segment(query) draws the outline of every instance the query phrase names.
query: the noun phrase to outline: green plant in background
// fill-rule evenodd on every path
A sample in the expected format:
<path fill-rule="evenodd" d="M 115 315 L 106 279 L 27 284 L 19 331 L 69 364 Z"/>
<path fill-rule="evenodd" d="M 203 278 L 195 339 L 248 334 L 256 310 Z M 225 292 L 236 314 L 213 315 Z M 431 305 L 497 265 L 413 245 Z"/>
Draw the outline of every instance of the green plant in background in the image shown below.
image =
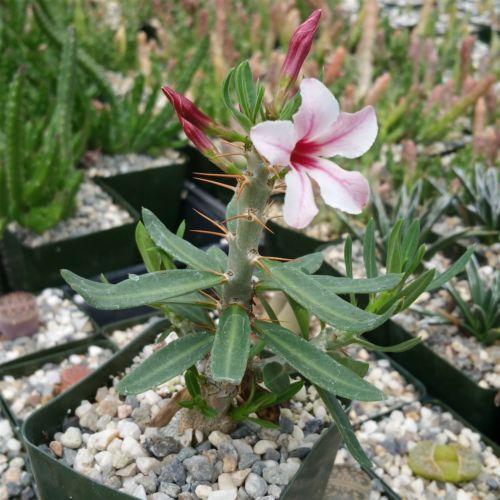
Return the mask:
<path fill-rule="evenodd" d="M 418 443 L 413 447 L 409 454 L 408 461 L 408 465 L 416 475 L 432 480 L 454 483 L 458 483 L 470 481 L 476 478 L 481 473 L 481 463 L 477 454 L 457 443 L 452 443 L 447 445 L 434 443 L 427 440 Z"/>
<path fill-rule="evenodd" d="M 76 154 L 81 148 L 82 135 L 72 135 L 72 116 L 75 86 L 75 71 L 76 43 L 73 30 L 69 28 L 66 34 L 60 63 L 56 106 L 49 121 L 35 117 L 31 118 L 27 116 L 23 106 L 26 83 L 26 71 L 20 68 L 10 85 L 6 102 L 4 135 L 0 136 L 0 150 L 4 159 L 0 173 L 0 191 L 2 195 L 0 213 L 4 225 L 8 220 L 16 221 L 22 226 L 39 233 L 54 226 L 60 220 L 69 216 L 73 210 L 75 197 L 82 179 L 82 173 L 74 169 Z"/>
<path fill-rule="evenodd" d="M 367 467 L 371 465 L 356 439 L 339 398 L 373 401 L 383 399 L 383 393 L 362 378 L 367 371 L 341 353 L 345 343 L 363 342 L 362 335 L 382 325 L 396 312 L 408 307 L 422 292 L 442 285 L 464 266 L 468 253 L 446 272 L 437 277 L 432 269 L 414 276 L 426 250 L 419 245 L 419 221 L 408 223 L 408 234 L 403 237 L 400 223 L 392 230 L 387 246 L 387 275 L 377 276 L 373 222 L 364 240 L 367 279 L 339 278 L 315 274 L 322 265 L 322 253 L 315 253 L 287 263 L 259 253 L 259 243 L 265 226 L 272 190 L 283 182 L 285 157 L 273 158 L 273 154 L 287 148 L 289 159 L 301 145 L 295 135 L 296 122 L 272 119 L 291 106 L 286 89 L 291 87 L 310 48 L 321 14 L 316 10 L 293 35 L 286 63 L 282 67 L 279 99 L 274 94 L 265 108 L 261 88 L 245 62 L 229 72 L 224 91 L 224 103 L 249 133 L 244 136 L 213 121 L 185 97 L 165 86 L 164 91 L 174 106 L 186 134 L 199 150 L 222 170 L 222 179 L 236 178 L 237 186 L 223 222 L 212 221 L 218 232 L 228 240 L 228 255 L 216 248 L 201 250 L 167 229 L 151 211 L 144 209 L 136 237 L 149 273 L 131 277 L 117 284 L 101 283 L 82 278 L 67 270 L 62 271 L 63 279 L 93 307 L 114 310 L 149 305 L 160 309 L 177 324 L 186 321 L 190 326 L 176 328 L 179 337 L 154 353 L 119 382 L 118 389 L 122 394 L 138 394 L 157 386 L 180 374 L 186 375 L 186 397 L 181 406 L 173 400 L 160 411 L 170 417 L 183 405 L 181 418 L 186 427 L 202 429 L 230 429 L 237 422 L 248 420 L 270 427 L 275 426 L 280 404 L 289 400 L 305 384 L 314 385 L 336 423 L 349 449 L 358 461 Z M 301 91 L 302 103 L 306 96 L 313 111 L 302 105 L 301 114 L 314 113 L 309 122 L 325 118 L 323 105 L 336 106 L 333 98 L 319 80 L 310 79 Z M 265 294 L 268 290 L 277 290 L 286 296 L 301 326 L 301 334 L 296 334 L 279 322 Z M 316 338 L 309 338 L 309 318 L 313 315 L 334 331 L 337 344 L 326 347 Z M 237 165 L 214 146 L 207 134 L 231 142 L 243 159 Z M 359 173 L 347 172 L 315 156 L 307 156 L 308 161 L 323 161 L 339 175 L 347 177 L 368 193 L 368 186 Z M 302 227 L 303 206 L 292 205 L 293 214 L 287 214 L 294 227 Z M 365 108 L 360 115 L 375 136 L 373 109 Z M 349 145 L 364 139 L 365 130 L 349 131 Z M 257 317 L 253 305 L 260 301 L 270 320 Z M 366 309 L 357 305 L 356 293 L 368 295 L 370 300 Z M 313 207 L 307 207 L 309 221 L 314 217 L 314 200 L 309 200 Z M 173 258 L 186 265 L 182 270 L 172 267 Z M 328 132 L 344 137 L 329 121 Z M 360 192 L 342 191 L 345 200 Z M 216 312 L 217 322 L 205 314 L 210 310 Z M 284 180 L 297 173 L 289 169 Z M 296 196 L 288 185 L 286 195 Z M 344 300 L 340 295 L 351 296 L 351 302 Z M 348 208 L 358 201 L 346 201 Z M 371 146 L 365 140 L 364 151 Z M 277 142 L 277 133 L 284 140 Z"/>
<path fill-rule="evenodd" d="M 477 227 L 493 233 L 489 235 L 493 240 L 497 239 L 500 232 L 500 203 L 499 172 L 495 167 L 486 168 L 481 164 L 477 164 L 473 172 L 469 176 L 463 169 L 457 168 L 452 169 L 462 185 L 462 191 L 456 194 L 453 201 L 457 211 L 462 219 L 467 225 Z"/>
<path fill-rule="evenodd" d="M 88 92 L 85 107 L 90 124 L 89 141 L 88 146 L 92 149 L 98 149 L 107 154 L 114 154 L 134 152 L 150 152 L 159 153 L 163 148 L 176 146 L 180 128 L 178 122 L 172 123 L 173 111 L 170 106 L 163 106 L 161 110 L 156 109 L 158 94 L 149 89 L 159 87 L 160 75 L 154 74 L 151 78 L 151 85 L 147 85 L 146 76 L 140 73 L 135 76 L 132 86 L 123 96 L 119 96 L 111 86 L 103 68 L 86 52 L 80 49 L 77 55 L 78 64 L 88 75 L 102 95 L 98 97 Z M 186 91 L 199 67 L 205 59 L 208 51 L 208 37 L 203 37 L 198 43 L 193 54 L 183 65 L 182 72 L 177 75 L 177 85 L 182 92 Z M 61 34 L 46 6 L 38 0 L 35 6 L 35 14 L 42 29 L 56 46 L 61 46 Z M 93 105 L 91 101 L 96 100 L 102 101 L 100 105 Z"/>
<path fill-rule="evenodd" d="M 472 258 L 466 268 L 467 281 L 470 292 L 470 301 L 463 299 L 460 293 L 452 284 L 448 284 L 446 288 L 452 296 L 461 314 L 458 325 L 462 330 L 478 339 L 479 341 L 488 345 L 493 343 L 500 338 L 500 269 L 495 269 L 493 278 L 489 280 L 482 277 L 479 271 L 479 267 L 476 259 Z M 448 315 L 445 317 L 450 320 Z"/>
<path fill-rule="evenodd" d="M 435 187 L 426 185 L 422 180 L 418 180 L 409 191 L 403 184 L 394 202 L 394 206 L 388 206 L 377 192 L 372 192 L 372 200 L 371 209 L 375 234 L 375 242 L 378 253 L 377 258 L 383 263 L 388 256 L 390 242 L 393 228 L 401 221 L 401 234 L 405 235 L 409 231 L 409 227 L 413 220 L 418 216 L 420 225 L 419 232 L 419 237 L 416 244 L 427 244 L 426 253 L 426 258 L 430 258 L 438 251 L 452 244 L 461 238 L 467 237 L 471 232 L 467 229 L 461 229 L 445 236 L 438 236 L 433 232 L 433 228 L 453 202 L 453 197 L 446 193 L 430 196 L 426 191 L 436 191 Z M 363 237 L 363 231 L 353 224 L 349 218 L 342 214 L 336 214 L 360 241 Z"/>

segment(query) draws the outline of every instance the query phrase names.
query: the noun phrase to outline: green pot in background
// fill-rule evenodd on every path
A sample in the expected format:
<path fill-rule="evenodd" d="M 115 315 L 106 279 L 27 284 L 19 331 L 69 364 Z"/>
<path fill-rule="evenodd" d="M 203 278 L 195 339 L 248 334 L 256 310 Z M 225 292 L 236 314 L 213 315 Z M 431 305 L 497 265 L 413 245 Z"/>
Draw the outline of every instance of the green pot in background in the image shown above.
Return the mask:
<path fill-rule="evenodd" d="M 136 211 L 140 213 L 143 207 L 148 208 L 171 230 L 175 231 L 179 223 L 181 196 L 188 166 L 183 155 L 178 162 L 152 168 L 117 174 L 107 177 L 97 177 L 103 185 L 110 188 L 119 195 Z"/>
<path fill-rule="evenodd" d="M 7 229 L 4 234 L 3 245 L 3 260 L 10 288 L 14 290 L 37 291 L 50 286 L 57 286 L 63 283 L 60 272 L 63 268 L 70 269 L 77 274 L 89 277 L 105 271 L 110 271 L 133 265 L 139 262 L 140 258 L 134 242 L 134 233 L 139 214 L 119 195 L 111 189 L 97 182 L 112 197 L 113 201 L 128 211 L 133 220 L 123 225 L 55 242 L 49 243 L 33 248 L 26 245 L 12 232 Z"/>

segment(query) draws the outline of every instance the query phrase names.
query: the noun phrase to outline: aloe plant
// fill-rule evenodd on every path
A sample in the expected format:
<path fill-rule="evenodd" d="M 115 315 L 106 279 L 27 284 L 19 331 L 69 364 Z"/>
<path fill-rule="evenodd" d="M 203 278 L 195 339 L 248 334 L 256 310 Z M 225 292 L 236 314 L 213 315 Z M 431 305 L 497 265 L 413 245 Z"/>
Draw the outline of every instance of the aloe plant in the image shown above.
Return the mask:
<path fill-rule="evenodd" d="M 481 277 L 478 264 L 476 259 L 472 258 L 468 264 L 466 270 L 467 281 L 471 296 L 470 301 L 465 301 L 455 287 L 451 284 L 447 284 L 447 289 L 451 294 L 460 313 L 459 325 L 466 333 L 475 337 L 481 342 L 487 344 L 491 344 L 500 338 L 500 270 L 497 269 L 491 282 Z"/>
<path fill-rule="evenodd" d="M 458 168 L 454 168 L 454 172 L 460 181 L 463 190 L 454 196 L 454 204 L 458 212 L 467 225 L 478 227 L 492 233 L 492 238 L 497 238 L 500 231 L 500 202 L 499 171 L 493 167 L 485 168 L 481 163 L 475 166 L 474 172 L 469 175 L 462 169 Z"/>
<path fill-rule="evenodd" d="M 53 226 L 62 219 L 69 216 L 74 208 L 74 200 L 82 178 L 82 173 L 75 170 L 75 154 L 81 146 L 80 142 L 81 136 L 72 135 L 72 113 L 74 100 L 76 40 L 72 29 L 67 30 L 59 70 L 56 105 L 53 113 L 48 121 L 36 118 L 26 121 L 24 106 L 24 94 L 26 90 L 26 72 L 22 67 L 16 74 L 9 87 L 5 113 L 5 132 L 0 141 L 0 150 L 4 159 L 0 168 L 0 190 L 2 197 L 0 204 L 0 226 L 9 221 L 17 221 L 20 225 L 39 233 Z"/>
<path fill-rule="evenodd" d="M 118 389 L 122 394 L 142 393 L 180 374 L 185 374 L 186 386 L 179 405 L 174 401 L 161 410 L 168 418 L 154 417 L 164 425 L 179 406 L 185 406 L 180 417 L 187 426 L 206 429 L 247 420 L 269 427 L 277 427 L 266 409 L 289 401 L 304 383 L 316 386 L 352 453 L 363 465 L 370 467 L 370 462 L 358 444 L 338 398 L 372 401 L 383 399 L 385 395 L 365 380 L 357 364 L 342 355 L 341 347 L 327 350 L 324 345 L 309 337 L 308 318 L 313 315 L 336 332 L 337 338 L 363 342 L 362 335 L 382 325 L 396 312 L 406 307 L 425 290 L 442 285 L 457 269 L 436 277 L 433 270 L 411 279 L 424 253 L 418 245 L 418 223 L 410 224 L 408 238 L 402 239 L 400 223 L 393 231 L 388 244 L 388 275 L 378 276 L 374 259 L 374 233 L 369 232 L 365 242 L 369 274 L 366 279 L 338 278 L 315 274 L 324 260 L 320 252 L 287 262 L 259 253 L 259 242 L 266 227 L 268 209 L 273 188 L 282 185 L 285 170 L 279 166 L 299 155 L 301 144 L 295 135 L 302 125 L 298 118 L 293 122 L 284 118 L 294 99 L 288 92 L 309 49 L 321 14 L 316 10 L 293 36 L 286 63 L 282 69 L 279 96 L 272 94 L 265 100 L 263 87 L 254 80 L 248 62 L 242 63 L 230 72 L 224 84 L 224 102 L 241 126 L 238 130 L 229 129 L 215 122 L 184 96 L 167 87 L 163 90 L 174 106 L 186 134 L 199 150 L 222 170 L 220 179 L 235 179 L 238 187 L 226 186 L 234 192 L 224 221 L 212 221 L 215 233 L 225 237 L 229 245 L 228 255 L 215 247 L 204 252 L 182 239 L 182 228 L 175 234 L 167 229 L 153 213 L 145 208 L 135 236 L 149 273 L 131 277 L 117 284 L 101 283 L 82 278 L 67 270 L 62 271 L 63 279 L 93 307 L 113 310 L 149 305 L 163 311 L 176 327 L 180 337 L 156 352 L 119 382 Z M 313 113 L 316 120 L 329 120 L 326 126 L 334 143 L 338 129 L 318 101 L 324 100 L 326 106 L 336 106 L 329 92 L 318 80 L 310 79 L 301 89 L 302 105 L 298 113 Z M 308 156 L 304 162 L 321 161 L 338 175 L 348 177 L 357 187 L 342 192 L 344 203 L 341 208 L 354 210 L 353 205 L 366 202 L 357 197 L 361 189 L 368 197 L 368 185 L 359 173 L 345 171 L 316 156 Z M 275 289 L 285 294 L 301 325 L 300 335 L 280 323 L 264 292 Z M 310 221 L 314 215 L 314 201 L 311 196 L 306 203 L 289 205 L 285 214 L 295 227 L 302 226 L 305 214 Z M 348 130 L 359 137 L 348 144 L 364 141 L 363 151 L 374 141 L 365 141 L 366 133 L 373 135 L 374 110 L 367 108 L 361 112 L 370 130 Z M 208 135 L 229 141 L 243 159 L 237 163 L 216 148 Z M 289 168 L 284 180 L 289 182 L 285 196 L 294 198 L 309 179 L 298 185 L 289 180 L 297 173 Z M 356 305 L 356 293 L 372 296 L 367 309 Z M 256 317 L 253 306 L 256 301 L 261 303 L 270 318 Z M 288 151 L 279 162 L 272 156 L 284 150 Z M 187 267 L 178 270 L 172 264 L 175 259 Z M 328 203 L 334 203 L 326 190 L 323 194 Z M 343 294 L 351 295 L 352 302 L 342 299 Z M 303 102 L 309 98 L 312 110 Z M 329 189 L 336 181 L 329 178 Z M 270 351 L 274 356 L 265 355 L 262 351 Z M 339 117 L 339 128 L 345 126 Z"/>
<path fill-rule="evenodd" d="M 392 206 L 386 204 L 378 193 L 372 191 L 372 203 L 371 207 L 376 238 L 376 245 L 378 252 L 378 259 L 383 263 L 388 255 L 391 231 L 398 221 L 402 221 L 401 233 L 405 234 L 413 220 L 418 217 L 420 226 L 418 244 L 426 244 L 426 257 L 430 258 L 439 250 L 454 244 L 458 239 L 465 238 L 470 234 L 470 229 L 460 229 L 447 235 L 439 236 L 434 233 L 433 227 L 446 212 L 453 202 L 453 196 L 444 192 L 434 196 L 425 195 L 426 188 L 422 180 L 418 180 L 409 191 L 403 184 Z M 364 233 L 344 215 L 338 215 L 341 219 L 358 239 L 362 239 Z M 435 191 L 431 185 L 431 190 Z"/>

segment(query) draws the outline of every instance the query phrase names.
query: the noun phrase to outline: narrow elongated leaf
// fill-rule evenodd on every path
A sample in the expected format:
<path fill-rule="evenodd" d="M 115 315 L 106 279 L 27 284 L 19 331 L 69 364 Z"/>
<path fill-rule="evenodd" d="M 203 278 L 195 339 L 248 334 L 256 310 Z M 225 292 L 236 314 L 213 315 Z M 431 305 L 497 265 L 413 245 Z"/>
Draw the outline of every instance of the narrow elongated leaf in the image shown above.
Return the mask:
<path fill-rule="evenodd" d="M 135 234 L 136 244 L 143 260 L 147 271 L 152 272 L 160 271 L 162 262 L 161 256 L 156 246 L 150 237 L 141 221 L 137 223 Z"/>
<path fill-rule="evenodd" d="M 404 223 L 403 219 L 399 219 L 391 231 L 388 242 L 387 247 L 387 255 L 386 264 L 387 272 L 392 273 L 397 273 L 401 272 L 402 264 L 401 245 L 400 240 L 402 228 Z"/>
<path fill-rule="evenodd" d="M 226 270 L 228 258 L 226 254 L 223 250 L 218 247 L 214 245 L 209 248 L 208 247 L 207 253 L 210 257 L 217 261 L 218 265 L 219 265 L 218 270 L 222 272 Z"/>
<path fill-rule="evenodd" d="M 445 271 L 439 275 L 435 277 L 427 288 L 427 291 L 433 291 L 441 287 L 452 278 L 461 272 L 462 272 L 470 258 L 474 252 L 474 247 L 470 248 L 456 261 Z"/>
<path fill-rule="evenodd" d="M 319 270 L 323 262 L 324 257 L 322 252 L 316 252 L 314 253 L 308 254 L 301 257 L 285 263 L 274 263 L 275 266 L 281 266 L 287 268 L 299 270 L 307 274 L 312 274 Z M 280 289 L 276 282 L 273 281 L 269 273 L 265 272 L 260 269 L 256 269 L 256 274 L 260 281 L 258 285 L 258 290 L 265 290 Z"/>
<path fill-rule="evenodd" d="M 309 311 L 294 300 L 290 297 L 287 297 L 296 319 L 299 326 L 302 337 L 307 340 L 309 338 L 310 316 Z"/>
<path fill-rule="evenodd" d="M 348 235 L 345 241 L 344 250 L 344 261 L 346 270 L 346 274 L 347 278 L 353 278 L 352 252 L 352 239 L 350 235 Z M 356 306 L 357 302 L 355 294 L 350 291 L 350 301 L 352 305 Z"/>
<path fill-rule="evenodd" d="M 356 279 L 340 277 L 336 277 L 323 275 L 313 276 L 314 280 L 330 291 L 337 294 L 354 293 L 375 293 L 392 289 L 399 284 L 404 274 L 389 274 L 384 276 L 379 276 L 375 278 L 361 279 Z"/>
<path fill-rule="evenodd" d="M 285 367 L 281 363 L 273 361 L 265 365 L 262 372 L 263 378 L 264 383 L 268 389 L 272 392 L 277 394 L 282 393 L 287 390 L 290 385 L 290 379 L 287 373 Z"/>
<path fill-rule="evenodd" d="M 138 394 L 155 387 L 182 373 L 188 368 L 193 365 L 209 352 L 213 341 L 213 335 L 205 332 L 200 332 L 179 338 L 161 349 L 155 352 L 141 364 L 119 382 L 117 387 L 120 394 Z"/>
<path fill-rule="evenodd" d="M 146 305 L 184 295 L 194 291 L 209 288 L 220 284 L 224 281 L 224 277 L 202 271 L 183 269 L 181 270 L 169 270 L 132 277 L 117 284 L 100 283 L 83 278 L 67 270 L 62 270 L 61 275 L 71 288 L 81 295 L 89 305 L 98 309 L 105 309 L 112 310 L 125 309 L 142 305 Z"/>
<path fill-rule="evenodd" d="M 390 309 L 383 315 L 379 316 L 358 308 L 343 300 L 337 295 L 323 286 L 313 277 L 291 268 L 276 265 L 270 261 L 266 261 L 266 265 L 270 268 L 272 277 L 283 291 L 321 320 L 343 331 L 358 333 L 369 331 L 384 323 L 391 315 L 394 310 Z"/>
<path fill-rule="evenodd" d="M 300 373 L 314 384 L 342 397 L 364 401 L 377 401 L 385 398 L 383 393 L 347 368 L 333 359 L 327 354 L 280 325 L 260 321 L 256 321 L 255 326 L 271 351 L 280 356 Z"/>
<path fill-rule="evenodd" d="M 401 310 L 403 310 L 410 306 L 427 288 L 432 281 L 435 274 L 435 269 L 430 270 L 426 271 L 404 288 L 400 295 L 403 300 Z"/>
<path fill-rule="evenodd" d="M 347 448 L 352 455 L 360 465 L 371 469 L 372 464 L 362 448 L 357 438 L 349 420 L 342 406 L 335 396 L 324 390 L 320 387 L 316 387 L 319 395 L 325 404 L 337 426 Z"/>
<path fill-rule="evenodd" d="M 409 339 L 398 344 L 393 345 L 389 346 L 380 346 L 372 343 L 364 339 L 357 338 L 354 342 L 360 345 L 371 351 L 397 353 L 406 351 L 414 347 L 420 343 L 421 339 L 417 337 L 414 338 Z"/>
<path fill-rule="evenodd" d="M 366 274 L 368 278 L 373 278 L 377 276 L 378 272 L 377 273 L 376 255 L 375 240 L 374 223 L 373 219 L 370 219 L 366 227 L 363 242 L 363 255 Z"/>
<path fill-rule="evenodd" d="M 223 310 L 218 324 L 211 356 L 211 370 L 213 377 L 217 380 L 227 381 L 236 384 L 240 384 L 246 369 L 247 361 L 250 348 L 250 321 L 247 312 L 237 305 L 231 305 Z"/>
<path fill-rule="evenodd" d="M 205 252 L 199 249 L 190 243 L 171 232 L 166 227 L 150 210 L 143 208 L 142 213 L 144 224 L 151 238 L 158 247 L 181 262 L 196 269 L 205 270 L 214 270 L 218 269 L 218 264 L 216 260 Z"/>
<path fill-rule="evenodd" d="M 369 367 L 368 363 L 351 358 L 348 356 L 344 355 L 337 351 L 338 352 L 328 352 L 329 355 L 338 362 L 355 373 L 362 378 L 365 376 L 368 371 Z"/>

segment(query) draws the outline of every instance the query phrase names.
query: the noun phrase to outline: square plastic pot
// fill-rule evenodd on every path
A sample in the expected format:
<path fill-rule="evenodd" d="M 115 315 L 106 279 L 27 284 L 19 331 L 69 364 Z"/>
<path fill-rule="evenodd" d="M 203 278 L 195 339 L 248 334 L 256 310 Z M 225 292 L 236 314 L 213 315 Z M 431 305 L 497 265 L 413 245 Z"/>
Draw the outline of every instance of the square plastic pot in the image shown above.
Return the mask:
<path fill-rule="evenodd" d="M 444 358 L 422 343 L 409 350 L 399 353 L 389 353 L 390 357 L 395 360 L 424 384 L 428 389 L 431 395 L 441 400 L 452 408 L 469 423 L 495 442 L 500 442 L 500 407 L 495 404 L 496 390 L 481 388 L 478 384 Z M 376 330 L 365 335 L 368 340 L 383 346 L 390 346 L 414 338 L 413 335 L 392 321 L 388 322 Z"/>
<path fill-rule="evenodd" d="M 0 379 L 9 375 L 17 378 L 31 375 L 37 370 L 47 363 L 56 363 L 61 362 L 73 354 L 80 354 L 86 352 L 89 347 L 95 345 L 109 349 L 114 353 L 118 350 L 117 346 L 110 340 L 99 333 L 89 338 L 76 341 L 42 351 L 36 357 L 34 356 L 28 359 L 24 357 L 4 365 L 0 366 Z M 9 403 L 0 395 L 0 403 L 5 413 L 11 422 L 15 430 L 19 430 L 23 422 L 16 417 L 12 411 Z"/>
<path fill-rule="evenodd" d="M 148 208 L 171 230 L 176 230 L 179 221 L 180 203 L 184 180 L 186 176 L 187 164 L 183 155 L 178 163 L 168 164 L 157 167 L 122 173 L 107 177 L 97 177 L 102 184 L 112 189 L 139 213 L 143 207 Z"/>
<path fill-rule="evenodd" d="M 65 268 L 84 276 L 92 276 L 104 271 L 119 269 L 139 262 L 139 255 L 134 243 L 134 231 L 138 216 L 137 212 L 113 190 L 102 185 L 98 182 L 110 195 L 115 203 L 126 209 L 132 217 L 132 221 L 123 225 L 33 247 L 26 246 L 16 234 L 6 229 L 3 242 L 3 259 L 10 289 L 17 290 L 36 291 L 47 287 L 61 285 L 63 281 L 60 274 L 60 270 Z"/>
<path fill-rule="evenodd" d="M 130 344 L 116 354 L 107 362 L 87 377 L 71 388 L 28 417 L 22 427 L 23 440 L 28 451 L 39 493 L 42 498 L 85 500 L 131 499 L 133 497 L 98 483 L 66 466 L 43 451 L 39 446 L 45 443 L 58 430 L 65 416 L 72 411 L 85 399 L 92 400 L 98 388 L 108 384 L 110 377 L 123 372 L 143 346 L 153 341 L 157 334 L 169 327 L 168 321 L 162 320 L 152 325 Z M 335 426 L 331 426 L 314 445 L 292 481 L 285 489 L 280 497 L 284 500 L 295 500 L 299 499 L 322 500 L 325 486 L 341 441 L 340 434 Z"/>

